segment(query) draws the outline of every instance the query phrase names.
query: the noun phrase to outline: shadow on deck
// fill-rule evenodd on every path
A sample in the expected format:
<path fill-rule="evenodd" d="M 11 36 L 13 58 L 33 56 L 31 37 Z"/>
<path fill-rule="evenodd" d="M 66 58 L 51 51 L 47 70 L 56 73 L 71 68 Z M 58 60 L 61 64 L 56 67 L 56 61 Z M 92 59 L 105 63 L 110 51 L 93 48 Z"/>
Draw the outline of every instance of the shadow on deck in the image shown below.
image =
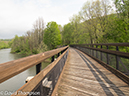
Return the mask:
<path fill-rule="evenodd" d="M 63 70 L 58 81 L 56 85 L 53 93 L 52 96 L 85 96 L 89 95 L 96 96 L 118 96 L 125 96 L 125 95 L 129 96 L 129 86 L 119 78 L 113 74 L 112 73 L 97 62 L 85 54 L 80 51 L 76 49 L 70 48 L 68 58 L 65 65 Z"/>

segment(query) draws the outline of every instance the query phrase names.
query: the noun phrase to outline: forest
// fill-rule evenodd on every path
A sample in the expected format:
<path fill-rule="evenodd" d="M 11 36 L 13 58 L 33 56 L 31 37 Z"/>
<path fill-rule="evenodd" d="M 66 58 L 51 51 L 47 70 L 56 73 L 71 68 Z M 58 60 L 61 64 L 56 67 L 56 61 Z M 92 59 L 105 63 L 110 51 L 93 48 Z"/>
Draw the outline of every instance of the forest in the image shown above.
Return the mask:
<path fill-rule="evenodd" d="M 10 48 L 11 46 L 11 39 L 0 39 L 0 49 Z"/>
<path fill-rule="evenodd" d="M 84 4 L 78 14 L 74 14 L 70 19 L 68 24 L 64 25 L 63 27 L 55 22 L 54 21 L 48 22 L 49 23 L 45 26 L 43 18 L 38 18 L 35 22 L 32 30 L 26 32 L 26 34 L 20 37 L 16 35 L 14 39 L 11 42 L 11 51 L 14 52 L 28 55 L 40 53 L 49 50 L 54 49 L 58 47 L 63 45 L 78 44 L 85 44 L 104 43 L 110 43 L 129 42 L 129 38 L 128 40 L 129 34 L 129 0 L 113 0 L 114 6 L 113 8 L 109 1 L 107 0 L 97 0 L 95 1 L 89 1 Z"/>

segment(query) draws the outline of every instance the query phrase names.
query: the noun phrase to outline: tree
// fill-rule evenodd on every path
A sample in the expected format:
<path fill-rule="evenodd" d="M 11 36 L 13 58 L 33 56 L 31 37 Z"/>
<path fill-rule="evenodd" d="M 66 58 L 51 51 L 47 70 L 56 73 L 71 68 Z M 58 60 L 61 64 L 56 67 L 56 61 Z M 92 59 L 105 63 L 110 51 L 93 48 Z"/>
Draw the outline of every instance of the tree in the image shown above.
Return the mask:
<path fill-rule="evenodd" d="M 16 34 L 15 37 L 13 40 L 13 42 L 11 48 L 11 52 L 20 52 L 20 46 L 19 48 L 20 41 L 19 43 L 19 38 Z"/>
<path fill-rule="evenodd" d="M 59 28 L 57 23 L 53 21 L 51 23 L 50 21 L 47 25 L 47 29 L 46 27 L 44 35 L 44 40 L 43 40 L 46 45 L 47 45 L 49 49 L 54 49 L 58 46 L 56 45 L 60 45 L 61 43 L 61 36 Z"/>
<path fill-rule="evenodd" d="M 42 18 L 39 18 L 34 24 L 33 30 L 31 31 L 27 31 L 25 35 L 25 36 L 18 37 L 17 34 L 13 40 L 12 46 L 12 50 L 10 51 L 15 52 L 28 55 L 35 54 L 43 52 L 47 50 L 47 46 L 45 45 L 43 41 L 44 29 L 44 22 Z"/>
<path fill-rule="evenodd" d="M 69 24 L 64 25 L 62 33 L 62 42 L 64 45 L 68 45 L 73 43 L 73 38 L 72 33 L 73 35 L 73 29 L 74 29 L 71 23 L 67 23 Z"/>
<path fill-rule="evenodd" d="M 122 32 L 121 36 L 122 36 L 124 40 L 121 41 L 124 42 L 129 42 L 128 38 L 129 36 L 129 0 L 115 0 L 114 3 L 116 7 L 117 17 L 118 15 L 117 19 L 118 17 L 117 21 L 119 30 L 119 32 Z"/>
<path fill-rule="evenodd" d="M 108 32 L 107 31 L 105 35 L 107 38 L 108 39 L 118 43 L 119 42 L 129 42 L 129 38 L 128 40 L 129 34 L 129 0 L 114 0 L 114 2 L 116 9 L 116 13 L 118 14 L 113 14 L 109 16 L 109 23 L 108 27 L 109 31 Z"/>
<path fill-rule="evenodd" d="M 98 38 L 96 31 L 97 31 L 97 22 L 95 18 L 96 18 L 95 13 L 94 11 L 96 7 L 94 5 L 97 1 L 93 2 L 86 2 L 82 9 L 79 13 L 81 18 L 84 23 L 82 24 L 84 24 L 84 28 L 87 28 L 88 29 L 88 33 L 90 38 L 90 42 L 91 44 L 96 42 Z"/>
<path fill-rule="evenodd" d="M 9 48 L 10 46 L 9 42 L 11 42 L 6 40 L 6 39 L 4 40 L 0 40 L 0 49 Z"/>
<path fill-rule="evenodd" d="M 80 19 L 79 15 L 75 15 L 75 13 L 71 19 L 70 19 L 73 30 L 72 35 L 73 43 L 77 44 L 78 42 L 79 44 L 79 40 L 80 38 L 79 37 L 81 33 L 80 32 L 80 25 L 79 27 L 80 23 Z"/>
<path fill-rule="evenodd" d="M 107 29 L 108 19 L 108 14 L 110 14 L 111 8 L 108 4 L 108 0 L 95 0 L 97 1 L 90 2 L 86 2 L 82 9 L 79 13 L 84 25 L 85 26 L 83 27 L 88 29 L 87 33 L 88 32 L 90 39 L 90 43 L 100 43 L 104 41 L 107 41 L 105 37 L 105 40 L 101 40 L 105 34 L 105 32 L 106 32 L 108 28 Z"/>
<path fill-rule="evenodd" d="M 33 28 L 33 31 L 35 35 L 34 36 L 36 37 L 34 37 L 36 41 L 36 46 L 40 44 L 43 40 L 44 30 L 44 22 L 43 18 L 38 18 L 35 22 L 33 26 L 34 30 Z"/>

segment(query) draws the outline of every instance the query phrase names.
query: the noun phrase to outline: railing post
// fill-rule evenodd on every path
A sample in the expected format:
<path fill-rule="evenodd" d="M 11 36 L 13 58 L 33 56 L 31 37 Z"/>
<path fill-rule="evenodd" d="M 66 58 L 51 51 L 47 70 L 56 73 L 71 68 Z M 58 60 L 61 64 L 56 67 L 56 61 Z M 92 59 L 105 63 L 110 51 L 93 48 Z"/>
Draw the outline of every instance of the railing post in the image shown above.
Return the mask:
<path fill-rule="evenodd" d="M 109 64 L 109 57 L 107 52 L 107 64 Z M 107 44 L 107 48 L 108 50 L 108 46 Z"/>
<path fill-rule="evenodd" d="M 41 70 L 41 63 L 40 63 L 36 65 L 36 74 L 38 74 Z"/>
<path fill-rule="evenodd" d="M 57 56 L 58 58 L 60 55 L 60 53 L 58 53 Z"/>
<path fill-rule="evenodd" d="M 102 51 L 101 54 L 101 62 L 103 60 L 102 55 Z M 101 50 L 103 48 L 101 44 Z"/>
<path fill-rule="evenodd" d="M 116 69 L 119 70 L 119 65 L 118 56 L 116 54 Z M 116 47 L 116 51 L 119 51 L 119 49 L 117 45 Z"/>
<path fill-rule="evenodd" d="M 56 56 L 52 56 L 51 58 L 51 62 L 55 61 L 54 60 L 54 57 Z"/>
<path fill-rule="evenodd" d="M 90 49 L 90 55 L 92 55 L 92 49 Z M 89 46 L 92 47 L 92 45 Z"/>
<path fill-rule="evenodd" d="M 62 53 L 61 54 L 65 51 L 64 50 L 60 52 Z"/>
<path fill-rule="evenodd" d="M 92 54 L 94 57 L 94 50 L 92 50 Z M 92 47 L 94 46 L 93 44 Z"/>
<path fill-rule="evenodd" d="M 98 53 L 96 49 L 96 59 L 97 57 L 98 59 L 98 54 L 97 53 Z M 98 45 L 96 45 L 96 47 L 97 49 Z"/>

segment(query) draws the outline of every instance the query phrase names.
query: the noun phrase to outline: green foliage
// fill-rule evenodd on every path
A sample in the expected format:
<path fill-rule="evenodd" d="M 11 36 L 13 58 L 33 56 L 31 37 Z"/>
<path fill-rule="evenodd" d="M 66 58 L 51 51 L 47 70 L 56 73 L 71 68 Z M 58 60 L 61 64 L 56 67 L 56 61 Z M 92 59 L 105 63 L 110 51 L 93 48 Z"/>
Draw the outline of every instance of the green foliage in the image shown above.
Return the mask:
<path fill-rule="evenodd" d="M 44 52 L 48 50 L 48 48 L 46 44 L 45 45 L 43 41 L 42 41 L 37 50 L 39 54 L 40 53 Z"/>
<path fill-rule="evenodd" d="M 116 10 L 110 6 L 109 2 L 107 2 L 111 0 L 93 0 L 93 1 L 85 3 L 80 12 L 76 15 L 76 14 L 71 18 L 70 19 L 70 23 L 66 24 L 63 28 L 55 22 L 49 22 L 46 29 L 44 29 L 44 27 L 42 23 L 43 22 L 41 18 L 38 19 L 34 25 L 34 30 L 32 31 L 28 31 L 25 36 L 19 37 L 17 36 L 11 41 L 9 43 L 12 47 L 12 52 L 18 52 L 28 54 L 34 54 L 46 51 L 48 49 L 55 49 L 59 45 L 81 44 L 88 43 L 114 43 L 125 42 L 129 42 L 129 38 L 128 40 L 129 34 L 129 0 L 113 0 L 116 8 Z M 121 47 L 120 50 L 127 51 L 127 49 L 125 50 Z"/>
<path fill-rule="evenodd" d="M 76 44 L 90 43 L 89 42 L 89 38 L 87 30 L 87 28 L 84 28 L 84 27 L 83 23 L 82 23 L 79 15 L 73 15 L 73 16 L 70 20 L 71 22 L 65 25 L 62 32 L 62 41 L 63 45 Z"/>
<path fill-rule="evenodd" d="M 16 53 L 28 55 L 35 54 L 43 52 L 47 50 L 47 46 L 41 41 L 42 42 L 38 45 L 37 45 L 38 41 L 34 40 L 36 41 L 34 42 L 33 42 L 32 38 L 33 40 L 33 35 L 29 37 L 31 38 L 28 39 L 28 36 L 24 36 L 18 37 L 17 34 L 13 40 L 13 42 L 11 48 L 11 52 L 15 53 L 16 51 Z M 32 44 L 31 45 L 32 42 L 34 43 Z M 37 46 L 35 46 L 36 44 Z"/>
<path fill-rule="evenodd" d="M 0 49 L 2 49 L 9 48 L 11 44 L 10 45 L 10 41 L 6 40 L 0 40 Z"/>
<path fill-rule="evenodd" d="M 73 15 L 73 16 L 70 20 L 71 22 L 65 25 L 62 32 L 62 38 L 63 44 L 72 44 L 77 43 L 75 44 L 90 43 L 110 43 L 129 42 L 129 38 L 128 40 L 129 34 L 129 0 L 114 0 L 114 3 L 116 7 L 116 12 L 111 7 L 108 1 L 109 0 L 95 0 L 97 1 L 87 2 L 85 3 L 78 15 Z M 113 12 L 115 13 L 112 13 Z"/>
<path fill-rule="evenodd" d="M 127 0 L 115 0 L 114 5 L 115 3 L 116 9 L 117 14 L 113 14 L 109 16 L 109 26 L 108 24 L 109 28 L 109 31 L 105 34 L 108 39 L 113 41 L 116 42 L 129 42 L 128 36 L 129 38 L 129 1 Z"/>
<path fill-rule="evenodd" d="M 56 45 L 60 45 L 61 43 L 61 36 L 59 28 L 57 23 L 52 21 L 53 22 L 49 22 L 47 25 L 47 28 L 45 29 L 44 38 L 44 42 L 48 47 L 50 49 L 54 49 L 58 46 Z"/>
<path fill-rule="evenodd" d="M 66 24 L 68 25 L 64 25 L 64 28 L 62 34 L 62 41 L 64 45 L 68 45 L 72 43 L 73 43 L 73 38 L 72 37 L 73 31 L 73 27 L 71 23 Z"/>
<path fill-rule="evenodd" d="M 27 31 L 26 35 L 24 36 L 19 37 L 16 35 L 14 39 L 9 43 L 12 43 L 11 48 L 11 52 L 16 52 L 16 53 L 28 55 L 40 53 L 46 51 L 48 49 L 46 45 L 43 43 L 44 27 L 43 21 L 40 17 L 36 22 L 36 24 L 34 24 L 34 30 L 32 31 Z M 38 22 L 40 23 L 37 23 Z"/>

